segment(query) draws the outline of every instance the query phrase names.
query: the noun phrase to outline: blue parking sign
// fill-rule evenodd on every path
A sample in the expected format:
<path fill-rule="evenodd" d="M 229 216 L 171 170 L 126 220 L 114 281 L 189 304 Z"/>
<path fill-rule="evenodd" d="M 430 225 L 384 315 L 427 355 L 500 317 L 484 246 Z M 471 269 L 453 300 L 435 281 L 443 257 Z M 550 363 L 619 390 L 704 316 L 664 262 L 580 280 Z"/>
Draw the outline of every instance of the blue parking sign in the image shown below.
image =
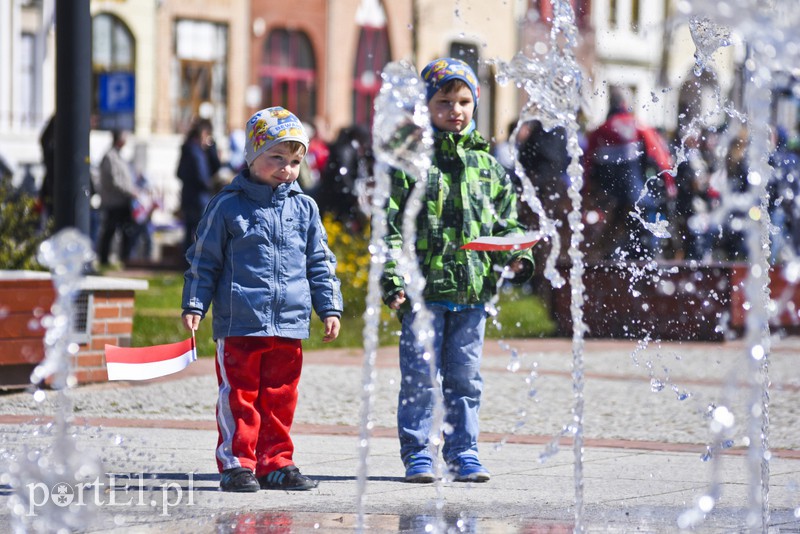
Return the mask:
<path fill-rule="evenodd" d="M 110 72 L 99 74 L 99 109 L 100 113 L 133 113 L 135 104 L 135 77 L 133 73 L 129 72 Z"/>

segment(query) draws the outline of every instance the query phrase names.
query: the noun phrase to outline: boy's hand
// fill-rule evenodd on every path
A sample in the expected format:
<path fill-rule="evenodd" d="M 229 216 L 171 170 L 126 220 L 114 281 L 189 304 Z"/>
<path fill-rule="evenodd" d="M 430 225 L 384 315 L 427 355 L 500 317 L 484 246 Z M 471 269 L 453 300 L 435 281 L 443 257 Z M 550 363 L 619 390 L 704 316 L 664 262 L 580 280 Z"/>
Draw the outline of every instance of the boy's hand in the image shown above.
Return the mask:
<path fill-rule="evenodd" d="M 388 304 L 390 308 L 397 311 L 406 300 L 405 290 L 400 290 L 399 292 L 394 295 L 394 299 Z"/>
<path fill-rule="evenodd" d="M 182 320 L 184 327 L 188 330 L 192 331 L 196 331 L 198 328 L 201 320 L 201 316 L 197 314 L 187 313 L 182 316 Z"/>
<path fill-rule="evenodd" d="M 524 272 L 527 267 L 526 262 L 520 259 L 516 259 L 509 264 L 509 268 L 512 273 L 517 274 Z"/>
<path fill-rule="evenodd" d="M 323 338 L 323 342 L 330 342 L 335 340 L 338 336 L 340 328 L 340 322 L 338 317 L 332 316 L 324 319 L 325 334 Z"/>
<path fill-rule="evenodd" d="M 513 283 L 523 283 L 529 279 L 530 279 L 533 274 L 533 265 L 529 260 L 518 258 L 507 265 L 507 271 L 503 277 L 508 279 Z"/>

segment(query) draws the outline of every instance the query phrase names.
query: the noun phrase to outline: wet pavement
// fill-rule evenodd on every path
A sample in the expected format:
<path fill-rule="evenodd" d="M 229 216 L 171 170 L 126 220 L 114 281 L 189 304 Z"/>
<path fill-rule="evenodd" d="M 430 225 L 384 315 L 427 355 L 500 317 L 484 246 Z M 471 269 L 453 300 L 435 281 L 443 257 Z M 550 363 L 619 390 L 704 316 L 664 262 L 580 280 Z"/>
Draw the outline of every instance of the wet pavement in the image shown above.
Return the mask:
<path fill-rule="evenodd" d="M 308 492 L 261 491 L 252 495 L 219 493 L 213 450 L 215 446 L 213 362 L 204 358 L 173 377 L 145 383 L 120 383 L 83 386 L 69 392 L 74 404 L 74 442 L 81 457 L 98 459 L 106 476 L 83 488 L 91 517 L 82 530 L 93 532 L 358 532 L 572 532 L 575 526 L 576 478 L 572 442 L 562 439 L 558 453 L 541 460 L 562 425 L 569 423 L 572 395 L 571 346 L 568 340 L 516 340 L 504 344 L 488 341 L 484 370 L 486 396 L 482 413 L 481 459 L 493 474 L 487 484 L 468 484 L 446 481 L 428 485 L 404 484 L 393 423 L 397 376 L 394 348 L 381 349 L 376 362 L 374 426 L 367 449 L 367 480 L 359 500 L 361 354 L 357 349 L 307 352 L 295 427 L 296 461 L 304 473 L 320 481 L 319 488 Z M 589 341 L 586 346 L 585 445 L 583 452 L 581 523 L 588 532 L 680 532 L 679 522 L 700 498 L 710 493 L 716 469 L 719 495 L 714 508 L 692 532 L 745 532 L 751 484 L 744 442 L 744 420 L 737 420 L 732 445 L 716 462 L 702 460 L 711 436 L 705 407 L 725 401 L 738 414 L 747 392 L 747 377 L 738 373 L 745 349 L 741 343 L 677 343 L 640 347 L 633 341 Z M 788 338 L 775 344 L 771 357 L 769 532 L 800 532 L 800 457 L 797 413 L 800 409 L 800 373 L 795 360 L 800 351 L 800 339 Z M 32 401 L 28 392 L 0 396 L 0 464 L 3 474 L 28 451 L 53 451 L 52 403 Z M 22 522 L 33 526 L 38 506 L 7 507 L 17 500 L 7 475 L 0 479 L 0 532 Z M 29 488 L 35 504 L 46 500 L 44 486 Z"/>

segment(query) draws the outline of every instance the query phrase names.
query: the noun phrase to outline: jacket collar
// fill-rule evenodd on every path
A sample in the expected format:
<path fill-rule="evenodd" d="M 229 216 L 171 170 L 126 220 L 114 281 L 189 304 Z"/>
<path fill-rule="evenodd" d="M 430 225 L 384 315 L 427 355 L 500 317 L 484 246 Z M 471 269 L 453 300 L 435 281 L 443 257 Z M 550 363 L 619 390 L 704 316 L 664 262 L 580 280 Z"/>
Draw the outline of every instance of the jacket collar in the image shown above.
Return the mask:
<path fill-rule="evenodd" d="M 467 129 L 461 133 L 446 132 L 438 130 L 434 132 L 434 143 L 446 154 L 455 155 L 457 146 L 461 146 L 465 150 L 469 150 L 488 151 L 490 147 L 489 143 L 484 139 L 477 129 Z"/>
<path fill-rule="evenodd" d="M 282 184 L 274 189 L 270 186 L 252 181 L 250 177 L 249 169 L 245 168 L 240 174 L 235 177 L 231 184 L 225 187 L 225 190 L 241 191 L 250 198 L 261 204 L 267 204 L 274 201 L 284 201 L 289 195 L 301 194 L 302 190 L 296 180 L 288 184 Z"/>

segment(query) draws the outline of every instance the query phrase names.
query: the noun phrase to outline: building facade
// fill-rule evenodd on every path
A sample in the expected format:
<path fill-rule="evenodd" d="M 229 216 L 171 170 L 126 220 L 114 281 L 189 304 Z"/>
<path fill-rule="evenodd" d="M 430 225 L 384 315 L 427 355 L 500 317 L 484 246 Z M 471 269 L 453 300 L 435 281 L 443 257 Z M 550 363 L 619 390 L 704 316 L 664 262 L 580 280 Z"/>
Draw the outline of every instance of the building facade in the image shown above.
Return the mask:
<path fill-rule="evenodd" d="M 228 156 L 228 134 L 242 128 L 252 111 L 275 104 L 289 107 L 330 142 L 341 128 L 353 125 L 371 126 L 374 100 L 381 87 L 380 72 L 389 61 L 408 61 L 419 71 L 432 58 L 448 55 L 462 58 L 475 68 L 483 87 L 477 125 L 488 139 L 504 140 L 524 101 L 518 88 L 496 84 L 494 59 L 509 61 L 515 54 L 548 39 L 552 6 L 548 0 L 291 0 L 92 0 L 92 111 L 91 158 L 97 163 L 110 144 L 109 129 L 123 127 L 135 133 L 127 154 L 154 184 L 163 204 L 163 220 L 174 219 L 180 185 L 175 176 L 180 144 L 191 120 L 199 115 L 212 119 L 223 160 Z M 587 129 L 597 126 L 607 114 L 607 90 L 611 85 L 626 86 L 634 96 L 634 111 L 645 121 L 668 132 L 678 130 L 687 118 L 707 111 L 714 104 L 708 96 L 717 91 L 726 96 L 736 91 L 738 66 L 743 60 L 743 51 L 735 46 L 719 51 L 707 74 L 699 78 L 692 73 L 694 46 L 689 35 L 687 20 L 679 19 L 676 0 L 571 0 L 580 36 L 576 54 L 584 75 L 583 108 Z M 0 0 L 0 153 L 15 166 L 16 179 L 26 171 L 41 179 L 39 136 L 55 107 L 55 48 L 53 20 L 56 0 Z"/>

